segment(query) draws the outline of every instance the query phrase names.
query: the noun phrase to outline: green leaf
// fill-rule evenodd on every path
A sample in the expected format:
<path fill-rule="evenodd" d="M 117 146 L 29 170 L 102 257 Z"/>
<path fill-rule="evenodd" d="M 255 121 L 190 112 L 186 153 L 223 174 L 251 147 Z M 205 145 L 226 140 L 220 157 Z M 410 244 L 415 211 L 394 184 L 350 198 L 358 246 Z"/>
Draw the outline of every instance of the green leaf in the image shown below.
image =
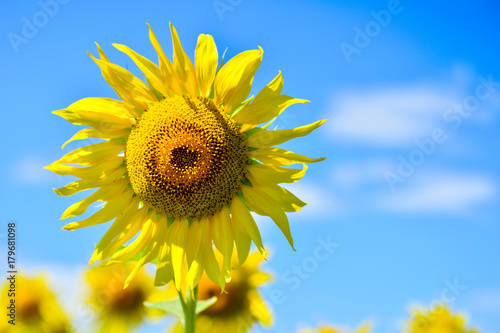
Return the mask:
<path fill-rule="evenodd" d="M 149 308 L 154 309 L 162 310 L 179 318 L 183 324 L 184 326 L 184 313 L 183 306 L 179 298 L 175 298 L 167 301 L 155 302 L 144 302 L 144 305 Z"/>
<path fill-rule="evenodd" d="M 196 310 L 196 314 L 198 314 L 206 309 L 212 305 L 217 301 L 217 297 L 213 297 L 207 300 L 198 301 L 197 304 Z"/>

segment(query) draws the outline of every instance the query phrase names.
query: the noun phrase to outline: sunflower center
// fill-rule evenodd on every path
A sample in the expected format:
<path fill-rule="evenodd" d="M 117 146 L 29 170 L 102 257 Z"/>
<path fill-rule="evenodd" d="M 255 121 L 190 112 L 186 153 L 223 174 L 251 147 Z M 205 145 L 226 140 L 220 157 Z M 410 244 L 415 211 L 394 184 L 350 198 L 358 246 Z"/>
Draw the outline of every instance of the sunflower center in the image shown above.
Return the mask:
<path fill-rule="evenodd" d="M 245 177 L 245 167 L 247 159 L 244 138 L 240 132 L 238 125 L 216 107 L 210 99 L 175 96 L 152 104 L 132 130 L 128 140 L 125 152 L 128 173 L 132 187 L 137 195 L 150 204 L 160 213 L 176 218 L 198 218 L 211 215 L 230 202 L 236 192 L 240 190 L 241 182 Z"/>
<path fill-rule="evenodd" d="M 33 321 L 37 320 L 40 316 L 40 301 L 37 299 L 31 299 L 20 303 L 18 307 L 19 307 L 19 314 L 21 318 L 25 321 Z"/>
<path fill-rule="evenodd" d="M 221 290 L 219 286 L 213 283 L 203 288 L 199 288 L 199 293 L 198 298 L 201 300 L 206 300 L 215 296 L 217 299 L 215 303 L 203 311 L 202 314 L 214 317 L 223 317 L 232 316 L 240 312 L 247 304 L 246 293 L 249 289 L 245 286 L 232 281 L 225 285 L 226 293 L 221 293 Z"/>
<path fill-rule="evenodd" d="M 145 300 L 144 293 L 138 287 L 129 286 L 128 288 L 120 290 L 112 294 L 110 301 L 112 308 L 120 312 L 126 312 L 135 310 L 138 307 L 142 306 L 143 301 Z"/>
<path fill-rule="evenodd" d="M 183 146 L 183 147 L 174 148 L 171 153 L 170 164 L 172 165 L 180 171 L 185 171 L 186 169 L 195 167 L 200 158 L 201 153 L 199 151 L 195 151 Z"/>

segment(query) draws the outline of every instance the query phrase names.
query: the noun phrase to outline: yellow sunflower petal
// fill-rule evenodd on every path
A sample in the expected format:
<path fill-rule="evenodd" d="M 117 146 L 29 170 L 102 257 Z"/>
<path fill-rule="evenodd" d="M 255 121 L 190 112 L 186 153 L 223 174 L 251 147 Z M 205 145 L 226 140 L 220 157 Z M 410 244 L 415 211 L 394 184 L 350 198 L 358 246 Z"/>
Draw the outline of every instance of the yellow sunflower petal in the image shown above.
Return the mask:
<path fill-rule="evenodd" d="M 76 222 L 70 223 L 63 227 L 64 230 L 73 230 L 81 228 L 95 225 L 107 222 L 114 218 L 124 209 L 131 199 L 134 191 L 125 191 L 111 202 L 107 202 L 105 206 L 91 216 L 83 220 Z"/>
<path fill-rule="evenodd" d="M 165 235 L 165 241 L 161 245 L 158 256 L 158 260 L 156 273 L 155 280 L 155 286 L 160 286 L 164 285 L 173 279 L 174 275 L 170 257 L 170 250 L 169 231 L 167 231 Z"/>
<path fill-rule="evenodd" d="M 238 261 L 240 266 L 245 262 L 249 254 L 251 245 L 251 238 L 242 230 L 241 226 L 237 225 L 238 224 L 231 223 L 235 243 L 237 251 Z"/>
<path fill-rule="evenodd" d="M 264 184 L 260 183 L 251 175 L 247 175 L 248 179 L 252 184 L 257 183 L 265 188 L 264 192 L 267 194 L 282 207 L 285 212 L 293 212 L 300 211 L 302 207 L 303 207 L 307 204 L 299 199 L 292 193 L 280 186 L 271 184 Z"/>
<path fill-rule="evenodd" d="M 95 43 L 98 49 L 98 52 L 100 57 L 103 61 L 110 62 L 109 59 L 104 52 L 98 43 Z"/>
<path fill-rule="evenodd" d="M 227 207 L 225 206 L 220 212 L 215 214 L 215 218 L 211 219 L 212 233 L 214 243 L 217 248 L 223 256 L 222 273 L 221 277 L 228 283 L 231 278 L 231 260 L 234 244 L 234 237 L 232 232 L 230 215 Z"/>
<path fill-rule="evenodd" d="M 179 77 L 183 84 L 185 90 L 193 97 L 197 96 L 197 86 L 196 75 L 194 67 L 190 58 L 186 54 L 182 47 L 175 28 L 170 23 L 170 28 L 172 37 L 173 47 L 174 52 L 173 56 L 175 69 Z"/>
<path fill-rule="evenodd" d="M 231 203 L 231 209 L 232 219 L 233 223 L 239 225 L 244 232 L 252 239 L 261 253 L 264 258 L 266 256 L 259 229 L 248 209 L 239 197 L 234 197 Z"/>
<path fill-rule="evenodd" d="M 80 180 L 71 183 L 63 187 L 54 190 L 58 195 L 65 196 L 69 196 L 77 193 L 81 191 L 93 188 L 98 187 L 100 186 L 99 182 L 97 182 L 94 180 Z"/>
<path fill-rule="evenodd" d="M 103 114 L 95 112 L 78 110 L 63 109 L 51 112 L 60 116 L 65 119 L 69 122 L 76 125 L 85 125 L 90 126 L 102 131 L 115 131 L 130 127 L 134 124 L 130 119 L 126 118 L 121 118 L 117 117 L 107 114 Z"/>
<path fill-rule="evenodd" d="M 166 222 L 165 218 L 164 221 L 158 221 L 160 220 L 153 221 L 151 235 L 152 241 L 148 242 L 142 254 L 142 256 L 137 263 L 132 271 L 127 278 L 124 283 L 124 288 L 127 288 L 132 281 L 143 266 L 150 261 L 154 260 L 157 256 L 159 251 L 159 246 L 161 237 L 158 237 L 158 234 L 162 234 L 164 229 L 166 229 L 167 225 L 166 223 L 160 223 L 162 222 Z"/>
<path fill-rule="evenodd" d="M 187 237 L 188 229 L 188 224 L 187 220 L 181 220 L 173 223 L 169 228 L 175 228 L 173 231 L 174 235 L 172 239 L 171 252 L 172 262 L 174 273 L 174 279 L 177 290 L 180 290 L 182 280 L 181 275 L 184 258 Z"/>
<path fill-rule="evenodd" d="M 268 121 L 278 116 L 289 106 L 296 103 L 303 103 L 310 102 L 306 100 L 293 98 L 285 95 L 280 95 L 283 85 L 283 79 L 280 71 L 277 77 L 258 93 L 250 105 L 244 108 L 234 116 L 234 120 L 240 123 L 245 124 L 257 125 Z"/>
<path fill-rule="evenodd" d="M 257 125 L 268 121 L 278 116 L 288 107 L 293 104 L 300 103 L 308 103 L 309 101 L 302 99 L 293 98 L 285 95 L 280 95 L 276 96 L 270 96 L 256 101 L 256 99 L 247 107 L 235 115 L 234 120 L 240 123 L 244 124 Z"/>
<path fill-rule="evenodd" d="M 327 158 L 310 158 L 306 156 L 298 154 L 293 153 L 293 152 L 278 148 L 262 148 L 264 149 L 259 149 L 248 152 L 248 155 L 257 159 L 265 164 L 273 164 L 277 166 L 286 166 L 297 163 L 313 163 L 322 161 Z"/>
<path fill-rule="evenodd" d="M 98 243 L 98 245 L 91 258 L 88 264 L 91 264 L 97 260 L 104 260 L 108 258 L 126 243 L 132 239 L 141 229 L 143 220 L 146 218 L 147 214 L 144 212 L 142 212 L 143 219 L 136 218 L 133 223 L 129 223 L 124 227 L 124 231 L 106 245 L 102 245 L 102 250 Z"/>
<path fill-rule="evenodd" d="M 251 175 L 253 175 L 256 181 L 262 184 L 294 183 L 302 178 L 307 170 L 307 165 L 303 163 L 304 169 L 299 169 L 285 168 L 272 165 L 249 165 L 247 168 Z"/>
<path fill-rule="evenodd" d="M 139 236 L 131 243 L 119 251 L 114 253 L 110 258 L 110 262 L 125 261 L 132 258 L 141 252 L 151 240 L 152 233 L 154 229 L 154 223 L 156 220 L 156 216 L 152 210 L 143 222 Z"/>
<path fill-rule="evenodd" d="M 57 161 L 49 165 L 44 167 L 44 168 L 53 172 L 59 175 L 73 175 L 82 179 L 93 179 L 91 180 L 99 179 L 104 177 L 118 168 L 122 169 L 126 172 L 125 168 L 119 166 L 124 160 L 124 158 L 120 156 L 116 156 L 116 158 L 112 158 L 111 160 L 103 162 L 100 164 L 91 166 L 81 167 L 70 166 L 57 164 Z"/>
<path fill-rule="evenodd" d="M 129 104 L 140 109 L 146 110 L 148 106 L 148 103 L 153 103 L 157 101 L 155 95 L 147 85 L 127 70 L 122 67 L 104 60 L 97 59 L 89 53 L 89 54 L 94 61 L 101 69 L 104 78 L 122 99 Z"/>
<path fill-rule="evenodd" d="M 153 86 L 157 90 L 161 93 L 166 96 L 170 96 L 169 90 L 162 77 L 160 69 L 158 66 L 148 59 L 140 55 L 128 47 L 124 45 L 117 44 L 113 44 L 114 47 L 121 51 L 129 56 L 140 69 L 148 80 Z"/>
<path fill-rule="evenodd" d="M 254 187 L 250 187 L 242 184 L 242 191 L 245 198 L 250 208 L 258 214 L 271 217 L 276 224 L 281 230 L 289 242 L 293 249 L 293 239 L 290 230 L 288 219 L 282 208 L 270 197 L 263 191 L 258 188 L 256 184 L 253 183 Z"/>
<path fill-rule="evenodd" d="M 164 81 L 175 94 L 179 95 L 183 95 L 182 87 L 182 83 L 180 82 L 174 69 L 174 66 L 170 60 L 166 56 L 153 31 L 148 23 L 149 31 L 149 36 L 150 40 L 158 55 L 159 59 L 160 68 L 162 75 Z"/>
<path fill-rule="evenodd" d="M 90 265 L 96 260 L 101 260 L 105 259 L 126 242 L 132 238 L 139 231 L 142 224 L 142 219 L 146 219 L 145 209 L 138 210 L 139 198 L 135 197 L 131 203 L 126 208 L 115 220 L 98 243 L 89 263 Z M 113 247 L 114 250 L 108 250 Z"/>
<path fill-rule="evenodd" d="M 203 274 L 205 267 L 203 263 L 206 261 L 207 255 L 207 249 L 208 245 L 212 241 L 206 236 L 210 234 L 210 224 L 207 218 L 205 217 L 198 222 L 199 233 L 204 237 L 201 237 L 198 250 L 190 265 L 188 273 L 186 277 L 187 285 L 193 289 L 197 285 L 201 278 Z"/>
<path fill-rule="evenodd" d="M 323 124 L 327 120 L 321 120 L 305 126 L 290 129 L 271 131 L 264 130 L 256 133 L 251 136 L 247 141 L 248 147 L 261 148 L 267 148 L 273 146 L 278 145 L 287 141 L 294 138 L 305 136 L 309 134 L 314 130 Z"/>
<path fill-rule="evenodd" d="M 94 165 L 103 162 L 109 161 L 109 159 L 114 157 L 124 150 L 124 145 L 120 143 L 116 142 L 102 142 L 94 144 L 85 146 L 72 151 L 63 156 L 62 158 L 52 163 L 50 166 L 55 165 L 75 164 L 86 165 Z"/>
<path fill-rule="evenodd" d="M 113 198 L 118 194 L 121 194 L 125 189 L 129 182 L 127 179 L 125 179 L 110 185 L 104 186 L 86 198 L 80 201 L 73 204 L 67 208 L 61 217 L 61 219 L 65 219 L 76 216 L 81 215 L 86 211 L 90 204 L 96 201 L 106 201 Z"/>
<path fill-rule="evenodd" d="M 58 189 L 53 189 L 57 194 L 63 196 L 69 196 L 75 194 L 79 192 L 87 189 L 105 186 L 119 178 L 126 172 L 124 168 L 119 168 L 111 173 L 106 177 L 99 179 L 85 180 L 81 180 L 73 182 L 63 187 Z"/>
<path fill-rule="evenodd" d="M 121 130 L 109 131 L 100 129 L 92 128 L 87 128 L 79 131 L 75 134 L 67 141 L 61 147 L 63 150 L 65 146 L 71 142 L 76 140 L 80 140 L 92 138 L 107 139 L 111 139 L 126 136 L 130 134 L 130 131 L 126 130 Z"/>
<path fill-rule="evenodd" d="M 164 233 L 168 227 L 167 228 L 166 217 L 164 216 L 159 216 L 153 224 L 153 228 L 150 241 L 149 241 L 142 254 L 145 263 L 152 261 L 157 258 L 160 248 L 163 243 L 163 239 Z"/>
<path fill-rule="evenodd" d="M 214 282 L 219 285 L 224 290 L 224 279 L 220 279 L 221 274 L 217 260 L 215 257 L 213 248 L 211 240 L 205 244 L 204 251 L 206 251 L 206 256 L 205 261 L 206 263 L 204 267 L 208 277 Z"/>
<path fill-rule="evenodd" d="M 135 118 L 140 117 L 140 113 L 130 105 L 122 101 L 117 100 L 109 98 L 93 97 L 84 98 L 70 105 L 67 109 L 74 111 L 85 111 L 94 112 L 105 115 L 107 114 L 115 117 L 124 118 Z"/>
<path fill-rule="evenodd" d="M 206 97 L 215 77 L 218 63 L 218 54 L 216 46 L 212 36 L 203 34 L 200 34 L 195 52 L 195 64 L 196 74 L 199 90 L 200 88 L 201 95 Z"/>
<path fill-rule="evenodd" d="M 201 233 L 201 226 L 198 221 L 194 221 L 189 227 L 188 236 L 188 240 L 186 246 L 186 257 L 188 265 L 194 260 L 197 255 L 199 251 L 202 237 L 208 236 Z"/>
<path fill-rule="evenodd" d="M 197 257 L 191 264 L 189 268 L 188 275 L 187 273 L 186 280 L 187 282 L 189 287 L 193 289 L 199 282 L 201 278 L 203 275 L 204 269 L 203 271 L 202 261 Z"/>
<path fill-rule="evenodd" d="M 255 289 L 253 289 L 248 291 L 248 297 L 250 301 L 250 311 L 253 316 L 261 323 L 266 326 L 270 326 L 273 322 L 272 315 L 269 308 L 265 303 L 259 294 Z"/>
<path fill-rule="evenodd" d="M 259 272 L 261 271 L 254 273 L 249 279 L 250 286 L 257 287 L 268 282 L 272 280 L 272 278 L 270 274 L 263 272 Z"/>
<path fill-rule="evenodd" d="M 214 83 L 215 94 L 214 99 L 217 105 L 224 103 L 227 113 L 243 102 L 250 93 L 254 75 L 259 67 L 262 60 L 263 50 L 259 46 L 259 50 L 251 50 L 240 53 L 226 63 L 217 74 Z"/>

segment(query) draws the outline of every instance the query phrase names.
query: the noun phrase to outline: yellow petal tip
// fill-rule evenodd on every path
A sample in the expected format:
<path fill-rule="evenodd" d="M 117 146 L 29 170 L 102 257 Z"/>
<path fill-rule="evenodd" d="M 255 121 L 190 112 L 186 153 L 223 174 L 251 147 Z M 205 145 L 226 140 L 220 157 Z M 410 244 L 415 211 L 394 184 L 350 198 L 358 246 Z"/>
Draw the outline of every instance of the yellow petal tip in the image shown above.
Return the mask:
<path fill-rule="evenodd" d="M 64 230 L 73 231 L 71 230 L 77 229 L 75 228 L 79 225 L 77 223 L 73 222 L 71 223 L 70 223 L 62 227 L 61 229 Z"/>

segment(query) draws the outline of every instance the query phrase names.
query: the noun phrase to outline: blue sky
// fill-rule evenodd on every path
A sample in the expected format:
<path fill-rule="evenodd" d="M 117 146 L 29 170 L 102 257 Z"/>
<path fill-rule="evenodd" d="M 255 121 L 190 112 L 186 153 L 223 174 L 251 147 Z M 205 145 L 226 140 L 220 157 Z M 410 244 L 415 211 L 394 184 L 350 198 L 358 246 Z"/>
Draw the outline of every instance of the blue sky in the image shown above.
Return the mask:
<path fill-rule="evenodd" d="M 84 143 L 72 142 L 62 152 L 59 147 L 78 129 L 51 113 L 87 96 L 117 97 L 86 52 L 97 53 L 94 42 L 100 43 L 112 61 L 139 74 L 133 63 L 110 44 L 125 44 L 152 60 L 157 59 L 148 39 L 147 21 L 153 28 L 168 56 L 172 53 L 168 22 L 174 23 L 187 53 L 192 57 L 199 33 L 212 34 L 221 54 L 227 46 L 227 58 L 260 45 L 264 50 L 264 59 L 254 81 L 252 94 L 257 92 L 281 70 L 284 78 L 284 94 L 313 101 L 292 106 L 276 122 L 277 128 L 291 128 L 326 118 L 328 123 L 309 136 L 283 146 L 313 157 L 328 156 L 327 161 L 311 166 L 303 181 L 288 187 L 310 204 L 303 211 L 289 216 L 298 252 L 292 252 L 280 231 L 268 220 L 258 218 L 264 241 L 274 254 L 264 267 L 275 274 L 275 282 L 261 291 L 273 308 L 276 322 L 271 332 L 289 332 L 324 321 L 351 328 L 368 319 L 375 324 L 375 333 L 398 332 L 409 307 L 414 304 L 428 305 L 444 296 L 454 309 L 467 313 L 472 324 L 489 333 L 500 327 L 500 247 L 499 172 L 500 78 L 498 32 L 500 28 L 499 5 L 493 1 L 431 3 L 420 1 L 226 1 L 93 1 L 59 0 L 57 8 L 43 5 L 51 1 L 0 2 L 4 124 L 1 132 L 2 224 L 14 219 L 18 224 L 19 264 L 30 273 L 41 269 L 50 274 L 54 284 L 73 300 L 79 293 L 76 275 L 85 265 L 107 225 L 70 232 L 60 230 L 59 216 L 76 198 L 60 198 L 51 190 L 72 181 L 40 168 Z M 316 249 L 329 242 L 335 244 L 324 250 L 319 258 Z M 81 304 L 64 300 L 73 309 Z M 155 327 L 145 327 L 142 332 L 155 332 Z M 225 10 L 215 8 L 223 2 Z"/>

